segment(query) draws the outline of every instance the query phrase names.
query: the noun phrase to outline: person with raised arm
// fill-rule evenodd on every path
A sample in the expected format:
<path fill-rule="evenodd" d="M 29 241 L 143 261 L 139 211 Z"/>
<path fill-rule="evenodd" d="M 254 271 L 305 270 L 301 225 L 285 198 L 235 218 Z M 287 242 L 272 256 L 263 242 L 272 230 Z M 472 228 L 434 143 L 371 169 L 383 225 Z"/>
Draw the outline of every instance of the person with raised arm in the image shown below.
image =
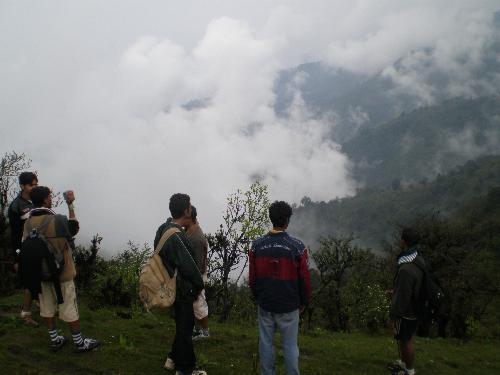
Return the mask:
<path fill-rule="evenodd" d="M 65 192 L 64 196 L 68 209 L 68 216 L 56 214 L 52 209 L 52 194 L 50 188 L 43 186 L 36 186 L 29 192 L 34 207 L 24 226 L 23 244 L 21 252 L 21 261 L 23 265 L 23 279 L 30 288 L 30 292 L 34 298 L 38 295 L 40 306 L 40 316 L 45 320 L 50 338 L 52 351 L 58 351 L 66 342 L 65 337 L 57 333 L 55 317 L 57 312 L 60 319 L 68 324 L 71 332 L 74 346 L 74 351 L 79 353 L 93 350 L 99 346 L 99 341 L 81 335 L 80 324 L 74 280 L 76 271 L 72 255 L 74 248 L 74 236 L 79 232 L 79 224 L 75 214 L 74 203 L 75 197 L 72 191 Z M 44 277 L 43 264 L 40 268 L 40 251 L 51 255 L 44 258 L 45 262 L 50 258 L 54 264 L 49 264 L 50 273 L 49 277 Z M 31 248 L 28 247 L 29 242 L 31 238 Z M 58 269 L 53 269 L 56 263 Z"/>

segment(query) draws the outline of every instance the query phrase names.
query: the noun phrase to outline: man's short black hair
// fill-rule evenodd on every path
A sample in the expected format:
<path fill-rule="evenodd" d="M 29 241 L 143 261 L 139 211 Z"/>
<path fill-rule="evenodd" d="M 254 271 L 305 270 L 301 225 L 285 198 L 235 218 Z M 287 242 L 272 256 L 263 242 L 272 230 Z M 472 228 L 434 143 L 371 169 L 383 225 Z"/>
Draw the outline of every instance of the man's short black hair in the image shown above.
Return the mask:
<path fill-rule="evenodd" d="M 51 191 L 48 187 L 42 186 L 36 186 L 31 190 L 30 194 L 30 198 L 34 206 L 34 207 L 38 208 L 43 206 L 45 199 L 49 197 L 51 193 Z"/>
<path fill-rule="evenodd" d="M 32 172 L 23 172 L 19 175 L 18 180 L 19 178 L 19 185 L 23 185 L 32 184 L 34 180 L 35 181 L 38 181 L 36 174 Z"/>
<path fill-rule="evenodd" d="M 169 208 L 172 218 L 177 219 L 183 216 L 185 210 L 189 208 L 190 204 L 190 199 L 189 195 L 180 193 L 173 194 L 170 199 Z"/>
<path fill-rule="evenodd" d="M 191 218 L 194 224 L 195 223 L 197 222 L 197 211 L 195 206 L 191 205 L 191 210 L 192 208 L 191 214 Z"/>
<path fill-rule="evenodd" d="M 415 229 L 407 227 L 408 228 L 403 228 L 401 236 L 401 240 L 402 238 L 408 246 L 408 247 L 412 247 L 418 244 L 419 244 L 421 239 L 419 234 Z"/>
<path fill-rule="evenodd" d="M 269 210 L 269 217 L 274 227 L 278 228 L 287 226 L 292 215 L 292 208 L 287 202 L 283 201 L 275 201 L 270 205 Z"/>

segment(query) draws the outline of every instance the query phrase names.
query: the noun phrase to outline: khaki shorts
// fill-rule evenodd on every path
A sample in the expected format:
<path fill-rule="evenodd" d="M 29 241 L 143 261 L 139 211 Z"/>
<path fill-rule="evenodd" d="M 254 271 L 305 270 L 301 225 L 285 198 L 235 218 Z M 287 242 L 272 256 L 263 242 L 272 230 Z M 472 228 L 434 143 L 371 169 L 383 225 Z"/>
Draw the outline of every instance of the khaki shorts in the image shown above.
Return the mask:
<path fill-rule="evenodd" d="M 61 291 L 64 302 L 60 305 L 57 304 L 57 299 L 54 286 L 52 282 L 42 282 L 42 292 L 39 296 L 40 312 L 40 316 L 44 318 L 54 318 L 57 312 L 59 312 L 59 318 L 66 322 L 73 322 L 78 320 L 79 316 L 76 298 L 75 286 L 73 281 L 68 281 L 66 282 L 61 282 Z"/>
<path fill-rule="evenodd" d="M 199 295 L 198 298 L 194 301 L 193 306 L 194 315 L 196 319 L 200 320 L 208 316 L 208 307 L 205 296 L 205 290 L 202 290 Z"/>

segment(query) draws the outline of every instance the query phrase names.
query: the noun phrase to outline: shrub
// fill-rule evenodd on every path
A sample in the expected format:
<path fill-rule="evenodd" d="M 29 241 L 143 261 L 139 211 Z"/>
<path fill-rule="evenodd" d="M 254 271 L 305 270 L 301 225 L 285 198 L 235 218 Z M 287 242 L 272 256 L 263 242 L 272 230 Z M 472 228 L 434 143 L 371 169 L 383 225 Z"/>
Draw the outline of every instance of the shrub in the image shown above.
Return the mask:
<path fill-rule="evenodd" d="M 344 290 L 344 304 L 346 307 L 352 324 L 359 328 L 364 329 L 371 333 L 376 333 L 381 328 L 385 328 L 388 318 L 390 303 L 383 288 L 378 284 L 374 283 L 370 284 L 365 284 L 353 276 Z"/>
<path fill-rule="evenodd" d="M 132 307 L 138 303 L 138 292 L 139 274 L 142 267 L 147 261 L 151 255 L 151 249 L 146 243 L 141 247 L 129 240 L 128 248 L 110 260 L 103 263 L 95 277 L 92 281 L 88 293 L 92 304 L 98 306 L 103 305 L 118 305 L 128 307 Z"/>
<path fill-rule="evenodd" d="M 77 274 L 75 281 L 77 287 L 81 290 L 88 290 L 91 281 L 103 266 L 104 260 L 97 255 L 100 249 L 100 244 L 103 238 L 97 234 L 91 239 L 91 244 L 89 248 L 82 246 L 77 246 L 73 252 L 74 261 Z"/>

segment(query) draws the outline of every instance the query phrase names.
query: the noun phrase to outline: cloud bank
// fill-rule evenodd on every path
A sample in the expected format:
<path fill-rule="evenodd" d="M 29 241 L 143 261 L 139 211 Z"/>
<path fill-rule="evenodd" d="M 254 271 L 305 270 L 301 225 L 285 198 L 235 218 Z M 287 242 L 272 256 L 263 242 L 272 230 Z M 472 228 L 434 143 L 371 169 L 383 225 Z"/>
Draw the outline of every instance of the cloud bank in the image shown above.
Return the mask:
<path fill-rule="evenodd" d="M 0 103 L 0 149 L 24 152 L 30 155 L 40 175 L 40 182 L 59 190 L 74 188 L 78 197 L 77 206 L 82 225 L 81 240 L 88 240 L 96 231 L 104 236 L 104 247 L 114 252 L 129 240 L 151 242 L 156 227 L 168 216 L 168 198 L 174 192 L 188 192 L 198 207 L 202 224 L 211 232 L 218 224 L 227 195 L 259 178 L 270 187 L 272 199 L 284 199 L 297 202 L 305 195 L 319 201 L 353 194 L 355 186 L 349 175 L 349 161 L 329 138 L 332 123 L 310 115 L 297 92 L 287 118 L 277 117 L 273 107 L 275 99 L 273 84 L 280 71 L 304 62 L 321 60 L 333 66 L 367 74 L 380 71 L 398 81 L 402 70 L 390 71 L 394 61 L 403 56 L 403 65 L 412 65 L 417 48 L 427 47 L 432 49 L 432 63 L 441 66 L 488 37 L 496 2 L 458 1 L 452 5 L 433 1 L 402 2 L 398 1 L 268 1 L 257 7 L 250 1 L 219 1 L 217 9 L 199 1 L 186 1 L 180 6 L 157 0 L 145 4 L 133 1 L 90 1 L 71 5 L 59 2 L 5 2 L 0 5 L 0 41 L 5 48 L 0 49 Z M 470 43 L 461 44 L 462 35 L 471 35 Z"/>
<path fill-rule="evenodd" d="M 256 38 L 245 22 L 227 18 L 221 18 L 210 23 L 202 40 L 190 51 L 169 40 L 150 36 L 135 40 L 113 64 L 108 64 L 78 77 L 73 90 L 59 103 L 44 109 L 50 113 L 37 119 L 37 126 L 27 135 L 29 152 L 40 175 L 41 182 L 61 189 L 74 187 L 78 195 L 78 209 L 85 234 L 100 232 L 112 246 L 131 240 L 150 240 L 158 224 L 168 216 L 168 199 L 173 192 L 188 192 L 198 207 L 202 222 L 213 229 L 220 219 L 226 196 L 240 188 L 245 188 L 256 178 L 269 185 L 272 198 L 298 201 L 306 193 L 315 199 L 327 199 L 352 193 L 353 185 L 349 178 L 348 160 L 327 137 L 328 125 L 320 121 L 311 119 L 298 96 L 287 120 L 276 118 L 273 107 L 273 83 L 280 67 L 275 51 L 281 48 L 279 40 Z M 185 104 L 199 98 L 203 104 L 189 109 Z"/>

